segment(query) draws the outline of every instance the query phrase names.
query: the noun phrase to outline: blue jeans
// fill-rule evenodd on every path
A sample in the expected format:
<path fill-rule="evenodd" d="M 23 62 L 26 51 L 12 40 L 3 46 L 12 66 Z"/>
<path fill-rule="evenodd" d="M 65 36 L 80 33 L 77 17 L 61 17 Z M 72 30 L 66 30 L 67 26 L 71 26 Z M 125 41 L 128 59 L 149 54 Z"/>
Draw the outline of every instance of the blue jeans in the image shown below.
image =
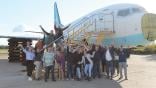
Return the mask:
<path fill-rule="evenodd" d="M 107 77 L 112 77 L 113 75 L 113 62 L 111 61 L 106 61 L 106 69 Z"/>
<path fill-rule="evenodd" d="M 76 70 L 77 76 L 80 80 L 81 77 L 81 74 L 80 67 L 77 67 Z"/>
<path fill-rule="evenodd" d="M 85 67 L 85 74 L 87 77 L 91 77 L 93 64 L 86 64 Z"/>

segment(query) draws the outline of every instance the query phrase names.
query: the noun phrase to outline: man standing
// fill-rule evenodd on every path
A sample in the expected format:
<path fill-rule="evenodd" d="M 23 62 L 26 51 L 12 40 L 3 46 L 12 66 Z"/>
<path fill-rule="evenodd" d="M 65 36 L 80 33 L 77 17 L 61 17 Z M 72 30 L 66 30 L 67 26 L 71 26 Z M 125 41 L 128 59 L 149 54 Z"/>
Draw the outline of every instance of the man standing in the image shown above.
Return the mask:
<path fill-rule="evenodd" d="M 127 75 L 127 60 L 126 51 L 123 47 L 122 44 L 120 48 L 119 59 L 119 64 L 120 78 L 118 79 L 122 79 L 123 77 L 122 73 L 122 69 L 124 69 L 125 80 L 128 80 Z"/>
<path fill-rule="evenodd" d="M 112 81 L 113 73 L 113 61 L 114 55 L 112 50 L 110 46 L 108 49 L 107 47 L 106 54 L 106 69 L 107 77 L 109 80 L 109 77 Z"/>
<path fill-rule="evenodd" d="M 97 75 L 99 79 L 101 77 L 100 70 L 100 64 L 101 54 L 99 46 L 96 46 L 95 51 L 96 49 L 95 54 L 93 60 L 93 77 L 94 79 Z"/>
<path fill-rule="evenodd" d="M 28 48 L 26 49 L 21 45 L 18 46 L 21 47 L 26 56 L 26 66 L 28 79 L 30 81 L 32 81 L 32 77 L 31 79 L 33 68 L 34 70 L 34 66 L 33 62 L 34 62 L 35 55 L 33 47 L 30 46 L 25 48 Z"/>
<path fill-rule="evenodd" d="M 54 75 L 54 67 L 55 55 L 53 47 L 48 47 L 47 53 L 46 51 L 44 54 L 42 60 L 43 60 L 43 64 L 45 68 L 45 81 L 46 83 L 49 76 L 50 71 L 51 69 L 51 78 L 52 76 L 51 80 L 54 81 L 56 81 Z"/>
<path fill-rule="evenodd" d="M 101 59 L 102 67 L 102 73 L 103 71 L 105 76 L 106 70 L 106 56 L 105 58 L 106 54 L 106 46 L 104 46 L 102 50 L 102 55 Z"/>

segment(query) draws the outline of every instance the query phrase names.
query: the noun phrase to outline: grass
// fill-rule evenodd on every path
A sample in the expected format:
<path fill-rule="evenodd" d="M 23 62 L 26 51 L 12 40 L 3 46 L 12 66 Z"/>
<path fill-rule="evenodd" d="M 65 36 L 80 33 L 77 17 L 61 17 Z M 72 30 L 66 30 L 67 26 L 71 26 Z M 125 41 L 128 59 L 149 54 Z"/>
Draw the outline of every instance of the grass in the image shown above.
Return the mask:
<path fill-rule="evenodd" d="M 7 54 L 8 53 L 8 49 L 0 49 L 0 54 Z"/>

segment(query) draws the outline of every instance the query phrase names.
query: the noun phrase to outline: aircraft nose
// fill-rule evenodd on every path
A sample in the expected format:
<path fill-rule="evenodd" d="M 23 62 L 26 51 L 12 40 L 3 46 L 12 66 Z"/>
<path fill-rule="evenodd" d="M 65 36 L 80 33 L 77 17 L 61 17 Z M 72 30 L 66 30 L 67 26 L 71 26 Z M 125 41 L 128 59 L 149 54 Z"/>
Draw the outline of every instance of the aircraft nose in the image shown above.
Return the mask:
<path fill-rule="evenodd" d="M 156 40 L 156 14 L 147 13 L 143 15 L 145 16 L 142 17 L 142 23 L 141 24 L 144 37 L 146 39 L 150 41 Z"/>

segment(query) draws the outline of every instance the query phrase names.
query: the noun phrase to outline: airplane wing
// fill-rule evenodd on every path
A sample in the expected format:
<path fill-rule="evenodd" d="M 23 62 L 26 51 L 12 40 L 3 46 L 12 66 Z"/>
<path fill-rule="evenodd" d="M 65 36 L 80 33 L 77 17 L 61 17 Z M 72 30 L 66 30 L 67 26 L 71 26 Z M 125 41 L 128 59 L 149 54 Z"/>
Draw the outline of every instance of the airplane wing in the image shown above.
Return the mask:
<path fill-rule="evenodd" d="M 39 32 L 31 31 L 23 31 L 25 32 L 36 33 L 45 34 L 43 32 Z"/>
<path fill-rule="evenodd" d="M 13 32 L 11 33 L 0 33 L 0 38 L 23 38 L 35 40 L 40 39 L 42 39 L 44 35 L 40 33 L 36 33 L 26 32 Z"/>
<path fill-rule="evenodd" d="M 7 33 L 3 32 L 0 32 L 0 38 L 22 38 L 35 40 L 40 39 L 42 39 L 44 35 L 43 32 L 36 32 L 39 31 L 38 29 L 30 27 L 30 26 L 23 24 L 24 25 L 19 25 L 15 27 L 12 31 L 13 32 L 5 32 Z"/>

